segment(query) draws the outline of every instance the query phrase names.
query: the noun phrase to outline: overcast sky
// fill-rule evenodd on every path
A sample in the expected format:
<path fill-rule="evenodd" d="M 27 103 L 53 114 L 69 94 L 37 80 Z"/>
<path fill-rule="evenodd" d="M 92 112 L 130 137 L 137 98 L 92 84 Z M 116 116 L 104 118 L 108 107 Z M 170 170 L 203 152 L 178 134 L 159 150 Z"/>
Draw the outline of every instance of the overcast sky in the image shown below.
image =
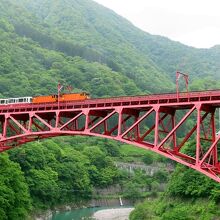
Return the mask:
<path fill-rule="evenodd" d="M 115 12 L 131 21 L 134 25 L 151 34 L 156 34 L 168 37 L 173 40 L 179 41 L 187 45 L 188 45 L 200 48 L 208 48 L 220 43 L 220 0 L 94 0 L 97 2 L 115 11 Z"/>

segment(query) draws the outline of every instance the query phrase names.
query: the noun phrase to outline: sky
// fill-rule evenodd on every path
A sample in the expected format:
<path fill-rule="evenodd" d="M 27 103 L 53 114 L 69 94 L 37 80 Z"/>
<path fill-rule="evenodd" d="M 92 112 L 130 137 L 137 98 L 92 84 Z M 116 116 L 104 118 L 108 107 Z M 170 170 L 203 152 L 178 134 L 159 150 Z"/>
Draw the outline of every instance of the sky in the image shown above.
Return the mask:
<path fill-rule="evenodd" d="M 130 21 L 136 26 L 149 33 L 164 36 L 187 45 L 199 48 L 208 48 L 218 44 L 220 45 L 220 0 L 93 0 L 113 10 L 118 14 L 124 17 Z"/>

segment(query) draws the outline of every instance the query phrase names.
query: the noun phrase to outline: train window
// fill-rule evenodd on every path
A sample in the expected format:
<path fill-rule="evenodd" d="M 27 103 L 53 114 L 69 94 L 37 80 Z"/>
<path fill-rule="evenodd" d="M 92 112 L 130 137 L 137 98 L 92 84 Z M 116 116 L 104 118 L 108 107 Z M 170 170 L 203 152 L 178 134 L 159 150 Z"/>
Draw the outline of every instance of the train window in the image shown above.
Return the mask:
<path fill-rule="evenodd" d="M 6 101 L 6 99 L 1 99 L 0 102 L 0 104 L 7 104 Z"/>
<path fill-rule="evenodd" d="M 14 98 L 10 98 L 9 100 L 8 98 L 8 103 L 13 104 L 13 103 L 17 103 L 18 101 L 18 99 Z"/>
<path fill-rule="evenodd" d="M 7 100 L 3 100 L 2 103 L 3 104 L 7 104 Z"/>

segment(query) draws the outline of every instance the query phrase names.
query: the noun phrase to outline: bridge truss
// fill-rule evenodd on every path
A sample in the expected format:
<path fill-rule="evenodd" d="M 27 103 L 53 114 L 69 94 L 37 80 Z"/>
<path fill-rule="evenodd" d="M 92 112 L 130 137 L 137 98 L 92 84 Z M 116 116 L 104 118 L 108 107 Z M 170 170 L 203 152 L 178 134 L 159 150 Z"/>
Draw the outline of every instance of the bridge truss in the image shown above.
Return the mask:
<path fill-rule="evenodd" d="M 220 183 L 219 143 L 220 136 L 216 130 L 216 109 L 220 107 L 220 91 L 207 91 L 205 92 L 194 92 L 190 93 L 170 94 L 153 95 L 132 97 L 122 97 L 103 99 L 94 99 L 77 102 L 54 103 L 40 104 L 27 104 L 0 106 L 0 152 L 2 152 L 23 144 L 40 139 L 66 135 L 81 135 L 94 136 L 108 138 L 150 150 L 196 170 L 204 174 Z"/>

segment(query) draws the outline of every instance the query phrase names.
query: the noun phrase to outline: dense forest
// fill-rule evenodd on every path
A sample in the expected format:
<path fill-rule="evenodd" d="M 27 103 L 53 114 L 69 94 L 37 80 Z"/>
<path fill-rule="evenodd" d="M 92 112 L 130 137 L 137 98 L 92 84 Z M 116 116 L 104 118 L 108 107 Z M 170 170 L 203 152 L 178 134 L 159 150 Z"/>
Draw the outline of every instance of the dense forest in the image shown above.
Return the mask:
<path fill-rule="evenodd" d="M 175 70 L 188 72 L 190 76 L 190 90 L 215 89 L 220 87 L 220 47 L 216 46 L 209 49 L 196 49 L 168 39 L 164 37 L 151 35 L 140 30 L 122 17 L 90 0 L 57 0 L 53 1 L 45 0 L 0 0 L 0 98 L 52 94 L 56 92 L 56 86 L 58 81 L 65 85 L 72 85 L 75 91 L 87 91 L 94 97 L 147 94 L 152 93 L 175 92 Z M 117 183 L 124 187 L 124 197 L 132 198 L 136 195 L 142 196 L 140 189 L 147 187 L 156 198 L 157 194 L 158 184 L 169 181 L 166 191 L 158 200 L 148 200 L 142 204 L 138 205 L 136 210 L 131 214 L 131 219 L 190 219 L 190 215 L 197 219 L 210 219 L 218 217 L 219 185 L 200 174 L 187 168 L 178 165 L 171 177 L 164 171 L 149 177 L 139 171 L 131 177 L 126 172 L 122 172 L 115 167 L 114 160 L 134 162 L 134 158 L 128 157 L 127 152 L 130 147 L 113 142 L 94 138 L 70 137 L 31 143 L 0 155 L 0 219 L 23 219 L 35 210 L 46 209 L 57 205 L 84 200 L 89 200 L 95 187 L 105 187 Z M 164 160 L 148 152 L 138 151 L 139 159 L 147 164 Z"/>
<path fill-rule="evenodd" d="M 21 148 L 17 148 L 6 153 L 2 153 L 0 157 L 0 162 L 1 166 L 0 171 L 0 211 L 1 215 L 0 219 L 24 219 L 32 214 L 38 214 L 43 210 L 66 204 L 76 204 L 75 207 L 79 207 L 84 204 L 92 198 L 97 198 L 93 193 L 95 188 L 101 189 L 116 184 L 120 186 L 123 190 L 121 196 L 129 199 L 134 202 L 139 199 L 148 196 L 153 196 L 157 195 L 160 188 L 160 184 L 167 182 L 168 171 L 164 168 L 154 173 L 154 175 L 148 175 L 140 170 L 135 171 L 133 174 L 127 171 L 118 169 L 115 165 L 115 161 L 131 162 L 138 160 L 148 165 L 157 162 L 167 163 L 168 161 L 156 155 L 149 153 L 144 150 L 135 149 L 128 145 L 119 145 L 115 142 L 107 140 L 102 140 L 95 138 L 85 138 L 79 137 L 71 138 L 58 138 L 54 140 L 47 140 L 42 142 L 30 143 Z"/>

